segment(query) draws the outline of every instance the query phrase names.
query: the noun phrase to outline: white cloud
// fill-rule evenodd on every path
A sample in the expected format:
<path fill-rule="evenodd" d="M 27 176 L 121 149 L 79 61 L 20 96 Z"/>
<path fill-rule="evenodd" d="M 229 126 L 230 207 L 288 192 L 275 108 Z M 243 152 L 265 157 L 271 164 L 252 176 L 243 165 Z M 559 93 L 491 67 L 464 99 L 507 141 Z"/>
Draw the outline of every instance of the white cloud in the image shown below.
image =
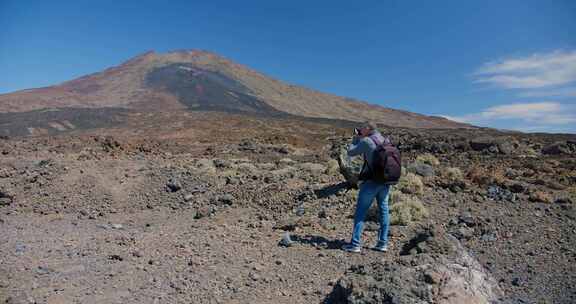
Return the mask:
<path fill-rule="evenodd" d="M 560 129 L 571 130 L 571 132 L 576 132 L 576 106 L 550 101 L 545 102 L 508 104 L 489 107 L 480 112 L 458 116 L 443 116 L 449 119 L 460 122 L 470 123 L 475 125 L 486 126 L 511 125 L 519 125 L 524 127 L 516 127 L 512 128 L 526 131 L 537 130 L 552 131 Z"/>
<path fill-rule="evenodd" d="M 512 104 L 496 106 L 488 108 L 479 114 L 483 119 L 534 119 L 546 115 L 558 113 L 561 107 L 559 103 L 549 102 L 541 102 L 539 103 L 532 103 Z"/>
<path fill-rule="evenodd" d="M 518 94 L 518 96 L 523 97 L 554 97 L 559 98 L 572 97 L 576 97 L 576 87 L 565 87 L 567 88 L 562 88 L 547 90 L 531 90 L 522 92 Z"/>
<path fill-rule="evenodd" d="M 475 83 L 487 84 L 493 87 L 509 90 L 514 90 L 514 94 L 523 98 L 552 98 L 563 101 L 546 101 L 503 104 L 486 108 L 478 112 L 459 116 L 444 116 L 449 119 L 481 126 L 529 131 L 542 131 L 555 132 L 561 130 L 576 133 L 576 105 L 573 100 L 576 95 L 576 50 L 561 50 L 493 61 L 484 64 L 472 74 Z"/>
<path fill-rule="evenodd" d="M 485 83 L 508 89 L 535 89 L 550 88 L 573 83 L 576 83 L 576 50 L 572 51 L 556 51 L 545 54 L 536 54 L 526 57 L 514 58 L 486 63 L 473 74 L 476 83 Z"/>

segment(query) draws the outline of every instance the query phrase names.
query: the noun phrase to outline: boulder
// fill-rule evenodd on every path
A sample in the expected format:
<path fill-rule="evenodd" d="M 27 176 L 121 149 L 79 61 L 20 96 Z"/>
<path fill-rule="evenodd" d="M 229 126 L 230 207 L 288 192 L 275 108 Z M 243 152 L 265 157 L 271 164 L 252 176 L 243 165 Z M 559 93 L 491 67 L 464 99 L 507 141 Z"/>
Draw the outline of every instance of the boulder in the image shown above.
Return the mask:
<path fill-rule="evenodd" d="M 520 144 L 515 139 L 507 137 L 499 137 L 483 136 L 470 140 L 469 144 L 471 148 L 476 151 L 482 151 L 486 150 L 492 153 L 511 154 L 515 154 L 520 146 Z"/>
<path fill-rule="evenodd" d="M 489 148 L 494 145 L 494 139 L 495 138 L 483 136 L 485 137 L 480 137 L 473 139 L 469 141 L 469 144 L 472 149 L 476 151 L 481 151 Z"/>
<path fill-rule="evenodd" d="M 506 185 L 507 189 L 514 193 L 522 193 L 526 192 L 529 188 L 529 185 L 525 184 L 527 183 L 517 182 L 513 182 Z"/>
<path fill-rule="evenodd" d="M 564 154 L 568 155 L 576 153 L 576 144 L 575 144 L 571 142 L 565 141 L 563 142 L 557 142 L 543 147 L 541 152 L 544 154 L 551 155 L 559 155 Z"/>
<path fill-rule="evenodd" d="M 349 157 L 347 154 L 347 150 L 345 145 L 335 147 L 335 156 L 339 166 L 340 172 L 350 187 L 357 188 L 359 180 L 359 175 L 363 165 L 363 157 Z"/>
<path fill-rule="evenodd" d="M 412 172 L 424 177 L 430 177 L 435 175 L 435 171 L 433 167 L 431 165 L 420 162 L 415 162 L 407 166 L 407 170 L 408 172 Z"/>
<path fill-rule="evenodd" d="M 510 201 L 515 202 L 517 199 L 517 195 L 511 191 L 500 187 L 496 185 L 492 185 L 488 187 L 487 192 L 487 197 L 492 200 L 497 201 Z"/>
<path fill-rule="evenodd" d="M 496 282 L 490 275 L 466 250 L 456 239 L 444 233 L 432 235 L 423 233 L 429 237 L 421 242 L 442 243 L 451 249 L 440 253 L 431 254 L 423 253 L 417 256 L 405 256 L 399 261 L 379 261 L 364 265 L 353 266 L 337 281 L 332 292 L 326 302 L 333 303 L 412 303 L 416 304 L 433 303 L 448 304 L 465 303 L 480 304 L 497 302 L 502 293 Z M 420 240 L 421 236 L 415 236 Z"/>
<path fill-rule="evenodd" d="M 518 143 L 514 141 L 502 140 L 504 141 L 501 141 L 497 142 L 497 147 L 500 153 L 503 154 L 509 155 L 514 153 L 518 147 Z"/>

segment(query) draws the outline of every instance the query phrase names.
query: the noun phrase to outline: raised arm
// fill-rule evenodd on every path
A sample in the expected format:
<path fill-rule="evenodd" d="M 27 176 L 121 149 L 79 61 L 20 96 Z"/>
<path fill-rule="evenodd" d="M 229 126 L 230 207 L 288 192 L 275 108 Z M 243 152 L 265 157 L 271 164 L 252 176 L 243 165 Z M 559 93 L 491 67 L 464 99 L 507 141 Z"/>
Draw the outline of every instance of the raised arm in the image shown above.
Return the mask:
<path fill-rule="evenodd" d="M 364 140 L 358 137 L 354 137 L 353 141 L 352 142 L 349 146 L 347 152 L 348 156 L 354 156 L 359 155 L 365 153 L 369 151 L 369 147 L 367 142 Z"/>

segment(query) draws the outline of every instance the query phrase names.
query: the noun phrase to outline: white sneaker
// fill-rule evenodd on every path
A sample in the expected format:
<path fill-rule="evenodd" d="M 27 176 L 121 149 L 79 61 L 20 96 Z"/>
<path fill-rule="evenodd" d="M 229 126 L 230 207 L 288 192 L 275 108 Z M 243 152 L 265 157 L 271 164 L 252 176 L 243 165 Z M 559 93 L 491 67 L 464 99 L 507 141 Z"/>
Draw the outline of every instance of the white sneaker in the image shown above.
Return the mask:
<path fill-rule="evenodd" d="M 388 251 L 388 246 L 386 245 L 377 245 L 373 247 L 372 246 L 372 250 L 378 251 L 380 252 L 384 252 Z"/>
<path fill-rule="evenodd" d="M 361 252 L 361 248 L 359 246 L 355 246 L 351 244 L 347 244 L 343 246 L 342 245 L 342 250 L 346 251 L 347 252 L 355 253 L 359 253 Z"/>

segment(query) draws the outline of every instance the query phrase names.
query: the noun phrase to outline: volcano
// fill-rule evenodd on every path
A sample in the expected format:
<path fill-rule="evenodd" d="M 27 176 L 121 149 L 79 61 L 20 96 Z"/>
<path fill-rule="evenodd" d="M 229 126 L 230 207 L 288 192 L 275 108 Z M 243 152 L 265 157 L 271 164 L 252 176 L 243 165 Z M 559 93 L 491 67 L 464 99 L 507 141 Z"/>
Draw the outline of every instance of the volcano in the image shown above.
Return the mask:
<path fill-rule="evenodd" d="M 211 52 L 199 50 L 182 50 L 165 53 L 147 52 L 114 67 L 53 86 L 26 90 L 0 95 L 0 126 L 4 127 L 4 135 L 12 135 L 14 131 L 6 130 L 7 126 L 14 124 L 14 114 L 18 112 L 19 130 L 27 127 L 22 121 L 42 119 L 47 112 L 60 111 L 59 117 L 66 122 L 66 116 L 81 117 L 83 122 L 92 120 L 88 126 L 104 126 L 115 119 L 101 119 L 103 113 L 116 109 L 122 113 L 129 111 L 143 112 L 158 111 L 214 111 L 255 114 L 269 116 L 301 117 L 351 121 L 371 120 L 392 127 L 431 128 L 470 128 L 470 126 L 439 117 L 429 116 L 384 107 L 288 84 L 270 77 Z M 32 115 L 33 119 L 22 119 L 23 115 Z M 92 109 L 96 111 L 97 115 L 90 115 Z M 62 123 L 58 123 L 61 127 L 55 131 L 62 131 Z"/>

